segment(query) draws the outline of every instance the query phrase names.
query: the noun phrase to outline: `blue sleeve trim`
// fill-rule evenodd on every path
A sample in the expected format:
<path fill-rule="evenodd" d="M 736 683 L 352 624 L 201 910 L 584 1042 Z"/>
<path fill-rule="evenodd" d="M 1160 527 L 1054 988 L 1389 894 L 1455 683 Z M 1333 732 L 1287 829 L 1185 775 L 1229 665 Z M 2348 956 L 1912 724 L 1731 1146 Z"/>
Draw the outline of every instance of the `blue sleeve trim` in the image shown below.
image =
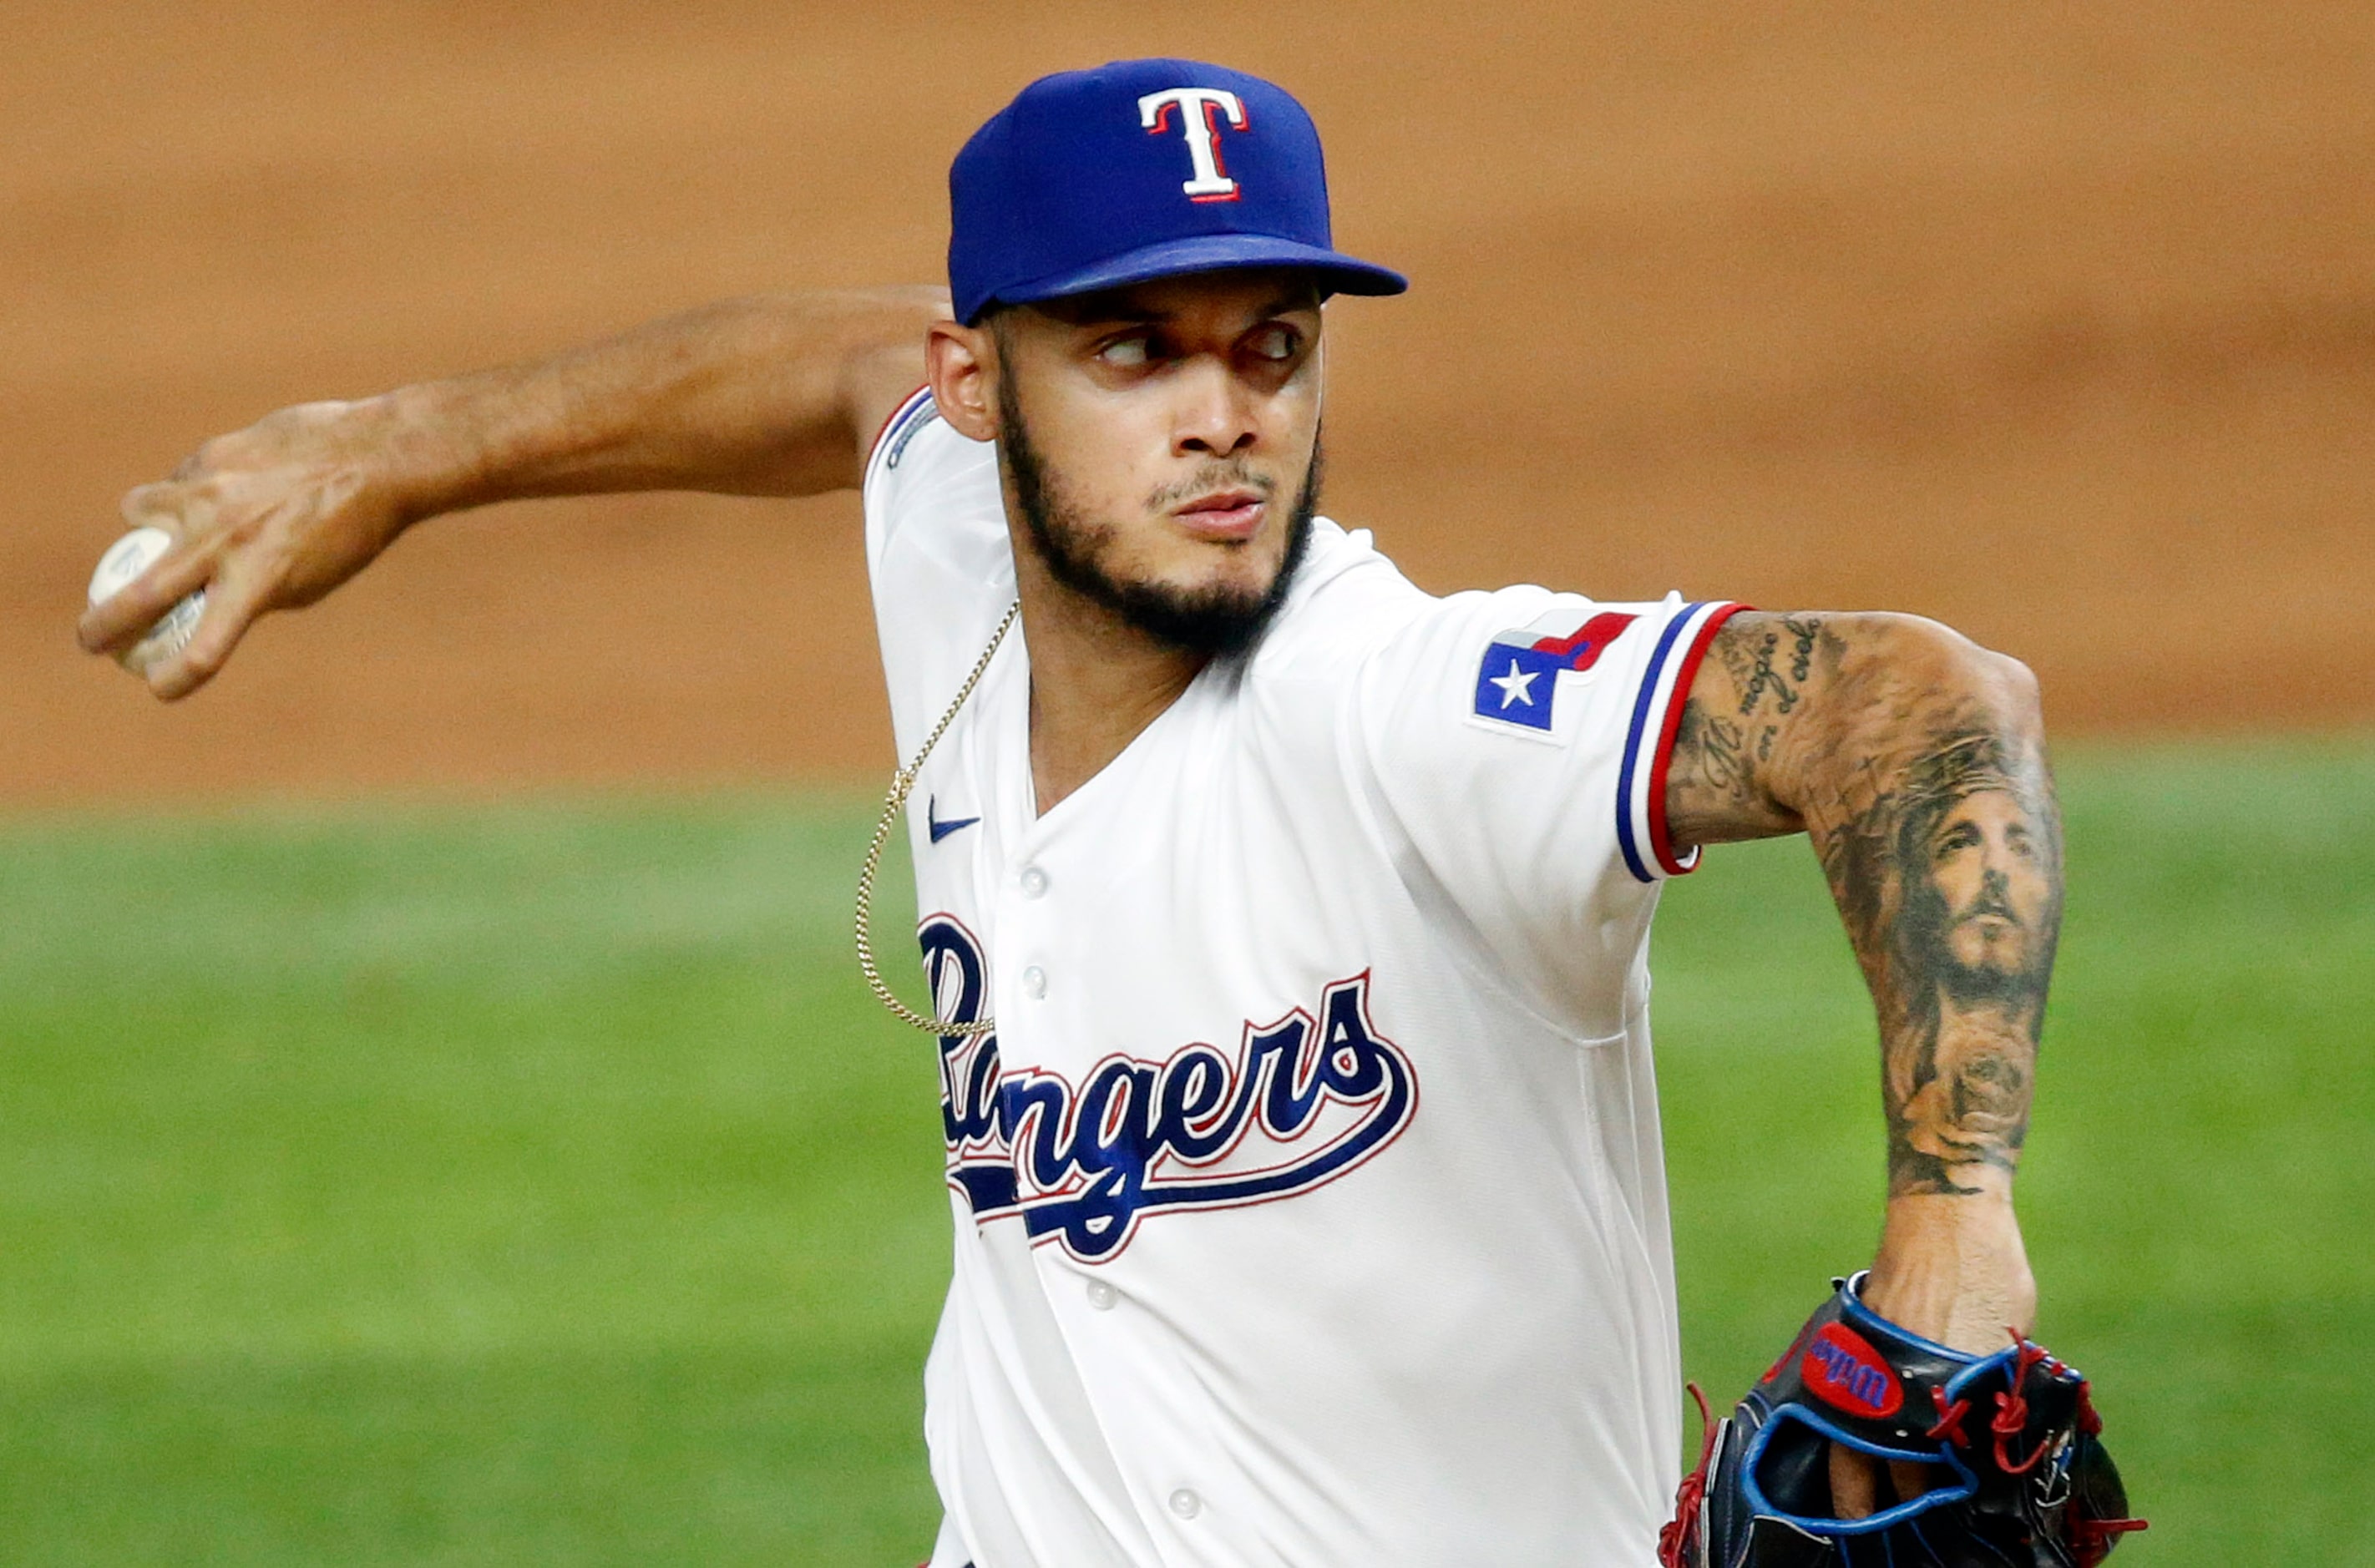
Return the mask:
<path fill-rule="evenodd" d="M 1676 641 L 1706 602 L 1689 604 L 1670 619 L 1661 632 L 1640 680 L 1623 754 L 1615 802 L 1618 843 L 1628 870 L 1639 881 L 1648 885 L 1658 880 L 1648 866 L 1633 828 L 1635 781 L 1641 765 L 1641 743 L 1648 724 L 1660 678 Z"/>

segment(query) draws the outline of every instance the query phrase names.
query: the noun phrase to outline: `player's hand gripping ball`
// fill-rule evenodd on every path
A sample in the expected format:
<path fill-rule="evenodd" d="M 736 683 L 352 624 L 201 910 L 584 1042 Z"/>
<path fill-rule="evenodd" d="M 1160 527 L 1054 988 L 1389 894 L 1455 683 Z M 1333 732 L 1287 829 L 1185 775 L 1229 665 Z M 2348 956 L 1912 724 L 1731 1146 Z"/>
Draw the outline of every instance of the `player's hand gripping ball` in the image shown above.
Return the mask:
<path fill-rule="evenodd" d="M 89 603 L 96 607 L 135 581 L 167 552 L 173 543 L 172 536 L 162 528 L 146 525 L 124 534 L 101 556 L 89 588 Z M 187 645 L 203 615 L 207 593 L 202 587 L 179 600 L 140 640 L 118 654 L 119 662 L 136 676 L 145 677 L 150 666 L 178 654 Z"/>
<path fill-rule="evenodd" d="M 1675 1520 L 1660 1532 L 1659 1563 L 1670 1568 L 2094 1568 L 2142 1520 L 2129 1518 L 2121 1478 L 2103 1446 L 2087 1380 L 2038 1346 L 2019 1338 L 1991 1356 L 1966 1355 L 1908 1333 L 1861 1304 L 1860 1277 L 1843 1282 L 1727 1421 L 1709 1425 L 1698 1468 L 1681 1486 Z M 1837 1518 L 1828 1487 L 1828 1451 L 1835 1442 L 1883 1459 L 1926 1467 L 1932 1488 L 1858 1519 Z"/>

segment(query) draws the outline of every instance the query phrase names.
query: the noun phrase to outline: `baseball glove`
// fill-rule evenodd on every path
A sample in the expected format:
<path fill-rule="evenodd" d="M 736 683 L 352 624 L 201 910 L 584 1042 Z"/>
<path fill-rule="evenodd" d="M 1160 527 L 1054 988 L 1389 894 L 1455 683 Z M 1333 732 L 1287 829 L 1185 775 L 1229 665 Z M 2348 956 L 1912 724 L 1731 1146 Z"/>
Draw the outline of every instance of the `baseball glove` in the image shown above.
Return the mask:
<path fill-rule="evenodd" d="M 1862 1275 L 1843 1282 L 1726 1421 L 1708 1423 L 1697 1469 L 1682 1483 L 1675 1519 L 1660 1533 L 1660 1568 L 2092 1568 L 2144 1520 L 2127 1518 L 2124 1488 L 2104 1447 L 2086 1378 L 2015 1332 L 2009 1347 L 1986 1357 L 1960 1353 L 1906 1332 L 1861 1304 Z M 1834 1442 L 1879 1458 L 1926 1465 L 1933 1489 L 1856 1520 L 1834 1517 L 1827 1454 Z"/>

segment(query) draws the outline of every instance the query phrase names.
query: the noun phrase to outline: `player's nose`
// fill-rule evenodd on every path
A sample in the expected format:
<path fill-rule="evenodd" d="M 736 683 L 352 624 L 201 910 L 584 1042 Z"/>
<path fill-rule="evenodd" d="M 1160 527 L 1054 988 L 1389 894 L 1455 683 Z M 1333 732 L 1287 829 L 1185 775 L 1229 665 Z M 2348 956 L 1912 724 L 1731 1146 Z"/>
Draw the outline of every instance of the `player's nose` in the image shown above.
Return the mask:
<path fill-rule="evenodd" d="M 1252 448 L 1260 435 L 1258 402 L 1225 363 L 1201 359 L 1183 366 L 1176 383 L 1178 401 L 1174 413 L 1174 454 L 1231 456 Z"/>

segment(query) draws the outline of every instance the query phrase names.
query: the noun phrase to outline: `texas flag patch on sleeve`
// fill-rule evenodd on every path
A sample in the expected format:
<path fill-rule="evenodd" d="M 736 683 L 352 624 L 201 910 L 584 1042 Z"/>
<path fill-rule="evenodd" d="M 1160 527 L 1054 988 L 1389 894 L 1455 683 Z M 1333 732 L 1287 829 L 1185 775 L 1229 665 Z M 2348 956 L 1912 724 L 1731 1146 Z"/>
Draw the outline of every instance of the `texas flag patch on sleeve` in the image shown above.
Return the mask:
<path fill-rule="evenodd" d="M 1563 676 L 1590 672 L 1604 652 L 1639 619 L 1635 614 L 1614 611 L 1589 613 L 1566 608 L 1551 612 L 1525 627 L 1497 633 L 1487 646 L 1479 664 L 1472 708 L 1476 717 L 1548 735 L 1552 730 Z"/>

